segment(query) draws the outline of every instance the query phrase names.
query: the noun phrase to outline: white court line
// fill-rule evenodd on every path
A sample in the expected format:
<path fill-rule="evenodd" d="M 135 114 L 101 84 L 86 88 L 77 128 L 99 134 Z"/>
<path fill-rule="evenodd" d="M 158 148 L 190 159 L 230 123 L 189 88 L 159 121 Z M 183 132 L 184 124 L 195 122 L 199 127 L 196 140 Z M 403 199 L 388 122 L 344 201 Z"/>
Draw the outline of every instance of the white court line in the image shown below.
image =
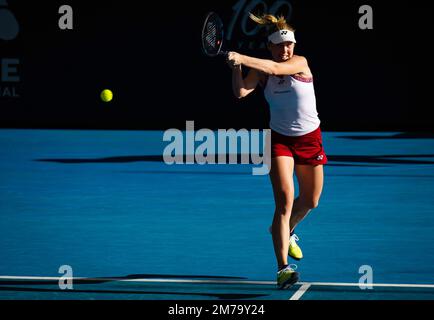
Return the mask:
<path fill-rule="evenodd" d="M 434 284 L 402 284 L 380 283 L 374 283 L 370 284 L 366 283 L 344 283 L 322 282 L 300 282 L 296 284 L 302 284 L 307 283 L 313 286 L 347 286 L 368 287 L 370 286 L 375 287 L 395 287 L 420 288 L 434 288 Z"/>
<path fill-rule="evenodd" d="M 129 282 L 147 282 L 151 283 L 155 282 L 172 283 L 197 283 L 220 284 L 241 284 L 264 285 L 276 285 L 276 281 L 265 281 L 243 280 L 210 280 L 188 279 L 174 279 L 156 278 L 152 279 L 144 278 L 131 279 L 107 278 L 72 277 L 50 277 L 28 276 L 0 276 L 0 280 L 53 280 L 57 281 L 61 280 L 65 280 L 96 281 L 106 281 Z M 379 287 L 394 287 L 427 288 L 434 288 L 434 284 L 402 284 L 380 283 L 365 284 L 355 283 L 327 282 L 297 282 L 296 285 L 323 286 L 353 286 L 362 287 L 366 286 Z"/>
<path fill-rule="evenodd" d="M 294 294 L 289 300 L 299 300 L 304 293 L 308 290 L 311 285 L 310 283 L 304 283 Z"/>

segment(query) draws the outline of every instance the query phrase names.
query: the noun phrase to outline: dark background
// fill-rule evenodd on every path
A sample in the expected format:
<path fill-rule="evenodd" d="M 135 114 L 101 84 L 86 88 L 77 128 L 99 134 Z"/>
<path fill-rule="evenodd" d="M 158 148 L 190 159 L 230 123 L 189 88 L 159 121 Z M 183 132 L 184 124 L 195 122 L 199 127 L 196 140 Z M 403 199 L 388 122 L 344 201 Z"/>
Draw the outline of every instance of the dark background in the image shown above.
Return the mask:
<path fill-rule="evenodd" d="M 14 86 L 20 97 L 0 97 L 0 126 L 19 128 L 155 129 L 185 128 L 185 120 L 195 120 L 195 128 L 268 128 L 268 108 L 260 90 L 240 101 L 234 98 L 231 91 L 231 72 L 222 58 L 208 58 L 201 53 L 200 34 L 204 17 L 208 11 L 217 11 L 222 17 L 226 27 L 230 25 L 237 0 L 183 1 L 39 1 L 8 0 L 9 7 L 20 24 L 20 33 L 16 39 L 9 41 L 0 40 L 0 58 L 19 58 L 20 83 L 0 83 L 0 87 Z M 323 130 L 359 130 L 432 131 L 434 122 L 431 116 L 431 81 L 429 77 L 433 53 L 431 47 L 433 24 L 433 15 L 426 2 L 382 1 L 334 1 L 288 0 L 292 6 L 291 23 L 295 28 L 297 40 L 296 53 L 307 57 L 314 75 L 318 110 Z M 248 36 L 241 31 L 244 10 L 235 25 L 232 39 L 226 43 L 227 48 L 260 57 L 267 57 L 267 51 L 259 48 L 261 41 L 260 35 Z M 59 7 L 64 4 L 71 5 L 74 11 L 74 30 L 60 30 L 58 26 Z M 374 11 L 374 30 L 362 30 L 358 27 L 359 7 L 365 4 L 371 5 Z M 115 96 L 111 103 L 102 103 L 98 94 L 105 88 L 110 88 Z M 278 0 L 262 0 L 270 7 Z M 261 11 L 261 4 L 253 7 L 253 12 Z M 247 0 L 244 9 L 255 0 Z"/>

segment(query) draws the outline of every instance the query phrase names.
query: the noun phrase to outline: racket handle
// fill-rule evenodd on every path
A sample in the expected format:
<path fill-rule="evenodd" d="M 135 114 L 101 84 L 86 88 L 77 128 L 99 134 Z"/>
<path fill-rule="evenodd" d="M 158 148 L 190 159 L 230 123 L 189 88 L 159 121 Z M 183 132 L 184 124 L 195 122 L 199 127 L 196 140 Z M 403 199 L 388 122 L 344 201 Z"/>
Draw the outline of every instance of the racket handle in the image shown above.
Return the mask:
<path fill-rule="evenodd" d="M 219 55 L 223 55 L 227 56 L 228 55 L 228 51 L 221 51 L 217 54 Z"/>

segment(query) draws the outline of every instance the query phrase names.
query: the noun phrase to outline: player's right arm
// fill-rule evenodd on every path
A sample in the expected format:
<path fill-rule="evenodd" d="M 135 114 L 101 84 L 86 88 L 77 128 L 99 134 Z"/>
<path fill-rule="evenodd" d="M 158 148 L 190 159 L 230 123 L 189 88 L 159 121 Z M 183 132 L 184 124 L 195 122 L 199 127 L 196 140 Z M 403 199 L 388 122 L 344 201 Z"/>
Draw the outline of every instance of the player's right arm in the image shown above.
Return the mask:
<path fill-rule="evenodd" d="M 247 75 L 244 79 L 242 74 L 241 65 L 237 65 L 235 66 L 231 66 L 232 70 L 232 87 L 234 95 L 239 99 L 244 97 L 251 93 L 255 89 L 258 84 L 260 80 L 258 71 L 254 69 L 250 69 Z"/>

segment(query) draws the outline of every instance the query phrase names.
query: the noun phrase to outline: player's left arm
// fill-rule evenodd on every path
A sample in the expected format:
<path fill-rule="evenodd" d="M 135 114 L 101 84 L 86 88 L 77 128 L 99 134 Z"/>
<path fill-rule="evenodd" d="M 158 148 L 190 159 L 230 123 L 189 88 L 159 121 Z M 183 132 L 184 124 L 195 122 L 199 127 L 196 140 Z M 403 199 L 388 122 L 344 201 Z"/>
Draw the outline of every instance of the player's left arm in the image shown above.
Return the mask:
<path fill-rule="evenodd" d="M 308 65 L 307 59 L 302 56 L 297 56 L 295 55 L 290 59 L 284 62 L 276 62 L 272 60 L 256 58 L 234 52 L 230 52 L 227 58 L 233 60 L 240 64 L 244 65 L 250 68 L 255 69 L 266 74 L 278 76 L 279 75 L 290 75 L 307 72 L 305 71 L 309 70 Z"/>

